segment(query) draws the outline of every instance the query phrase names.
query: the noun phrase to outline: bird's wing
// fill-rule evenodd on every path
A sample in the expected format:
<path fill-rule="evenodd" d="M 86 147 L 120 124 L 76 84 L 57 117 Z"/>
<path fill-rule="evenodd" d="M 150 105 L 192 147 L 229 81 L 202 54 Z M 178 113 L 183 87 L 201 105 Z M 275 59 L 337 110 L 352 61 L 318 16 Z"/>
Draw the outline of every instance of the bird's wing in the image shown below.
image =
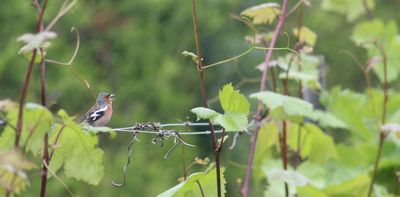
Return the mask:
<path fill-rule="evenodd" d="M 103 108 L 102 106 L 101 108 L 94 111 L 89 112 L 86 119 L 89 122 L 93 122 L 101 118 L 104 114 L 108 107 L 106 104 Z"/>

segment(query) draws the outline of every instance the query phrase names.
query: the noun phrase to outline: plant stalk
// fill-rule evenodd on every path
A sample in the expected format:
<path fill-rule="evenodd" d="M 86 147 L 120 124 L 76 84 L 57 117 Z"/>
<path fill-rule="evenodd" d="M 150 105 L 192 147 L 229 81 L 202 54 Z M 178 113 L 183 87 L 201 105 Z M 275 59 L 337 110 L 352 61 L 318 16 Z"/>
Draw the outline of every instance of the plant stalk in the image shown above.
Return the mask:
<path fill-rule="evenodd" d="M 202 59 L 200 41 L 198 27 L 198 23 L 196 11 L 196 1 L 192 0 L 192 10 L 193 24 L 194 32 L 197 57 L 197 67 L 200 79 L 201 87 L 201 91 L 203 102 L 203 106 L 207 108 L 208 108 L 208 101 L 204 76 L 204 66 L 202 62 Z M 208 121 L 210 132 L 211 130 L 211 140 L 215 157 L 216 167 L 216 172 L 217 192 L 217 196 L 220 197 L 222 192 L 221 187 L 221 180 L 220 167 L 221 169 L 220 160 L 220 151 L 218 151 L 218 145 L 215 132 L 214 133 L 214 128 L 211 122 L 209 121 Z"/>
<path fill-rule="evenodd" d="M 383 87 L 384 93 L 384 97 L 382 105 L 383 105 L 382 110 L 381 124 L 383 125 L 387 122 L 386 121 L 387 103 L 389 98 L 388 93 L 387 69 L 387 56 L 385 50 L 381 44 L 377 42 L 375 43 L 374 43 L 379 50 L 381 54 L 383 59 L 384 75 L 384 80 L 382 85 Z M 380 159 L 382 150 L 383 149 L 384 141 L 387 135 L 387 133 L 381 129 L 380 130 L 378 149 L 377 155 L 375 161 L 373 172 L 371 179 L 370 186 L 369 184 L 368 197 L 372 196 L 373 187 L 376 177 L 379 166 Z"/>
<path fill-rule="evenodd" d="M 270 43 L 269 48 L 266 54 L 264 67 L 260 84 L 260 91 L 264 91 L 266 86 L 268 73 L 269 64 L 272 56 L 272 50 L 275 46 L 278 37 L 281 31 L 281 29 L 285 21 L 286 15 L 287 0 L 282 0 L 281 12 Z M 258 135 L 260 128 L 260 123 L 262 118 L 261 116 L 263 107 L 262 106 L 261 101 L 259 101 L 258 107 L 256 115 L 257 126 L 252 139 L 248 161 L 246 168 L 245 180 L 241 190 L 242 197 L 248 197 L 249 186 L 251 177 L 252 166 L 253 168 L 254 155 L 256 147 Z"/>

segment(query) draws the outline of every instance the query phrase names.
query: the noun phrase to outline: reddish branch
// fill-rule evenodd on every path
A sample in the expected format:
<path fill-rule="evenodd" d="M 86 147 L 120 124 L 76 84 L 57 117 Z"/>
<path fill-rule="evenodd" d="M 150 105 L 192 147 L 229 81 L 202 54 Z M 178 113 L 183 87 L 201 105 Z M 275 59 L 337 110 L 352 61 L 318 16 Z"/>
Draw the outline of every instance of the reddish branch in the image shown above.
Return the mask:
<path fill-rule="evenodd" d="M 274 31 L 273 36 L 269 45 L 269 48 L 266 54 L 263 72 L 261 81 L 260 86 L 260 91 L 264 91 L 266 86 L 268 73 L 268 70 L 272 55 L 272 50 L 275 46 L 278 37 L 280 33 L 282 27 L 285 21 L 286 15 L 287 0 L 282 0 L 282 7 L 278 22 L 277 23 Z M 261 101 L 259 101 L 258 110 L 257 108 L 256 116 L 257 126 L 252 139 L 250 150 L 247 166 L 246 168 L 246 172 L 244 184 L 241 190 L 242 195 L 243 197 L 247 197 L 248 195 L 250 179 L 251 179 L 251 173 L 253 165 L 254 156 L 257 140 L 258 135 L 260 128 L 260 123 L 262 118 L 261 116 L 262 110 L 262 106 Z"/>
<path fill-rule="evenodd" d="M 203 102 L 203 106 L 207 108 L 208 106 L 208 102 L 204 77 L 204 66 L 202 62 L 202 58 L 201 51 L 199 34 L 198 27 L 198 23 L 196 11 L 196 4 L 195 0 L 192 0 L 192 7 L 193 25 L 195 38 L 195 42 L 197 51 L 197 67 L 200 79 L 201 87 L 202 98 Z M 210 121 L 208 121 L 209 125 L 209 128 L 211 132 L 211 139 L 214 153 L 215 157 L 216 167 L 217 191 L 217 197 L 221 197 L 221 182 L 220 167 L 221 169 L 220 162 L 220 150 L 221 150 L 217 142 L 217 140 L 213 125 Z"/>

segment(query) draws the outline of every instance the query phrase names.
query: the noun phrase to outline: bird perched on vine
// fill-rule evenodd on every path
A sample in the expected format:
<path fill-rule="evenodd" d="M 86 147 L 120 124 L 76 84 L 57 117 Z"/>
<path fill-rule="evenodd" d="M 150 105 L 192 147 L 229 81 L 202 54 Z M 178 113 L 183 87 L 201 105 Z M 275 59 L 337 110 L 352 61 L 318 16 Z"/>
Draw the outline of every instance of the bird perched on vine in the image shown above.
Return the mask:
<path fill-rule="evenodd" d="M 114 95 L 115 94 L 105 93 L 99 93 L 98 98 L 97 96 L 96 102 L 90 109 L 86 114 L 83 123 L 86 123 L 92 126 L 105 126 L 110 120 L 112 116 L 113 111 L 112 106 L 112 102 Z"/>

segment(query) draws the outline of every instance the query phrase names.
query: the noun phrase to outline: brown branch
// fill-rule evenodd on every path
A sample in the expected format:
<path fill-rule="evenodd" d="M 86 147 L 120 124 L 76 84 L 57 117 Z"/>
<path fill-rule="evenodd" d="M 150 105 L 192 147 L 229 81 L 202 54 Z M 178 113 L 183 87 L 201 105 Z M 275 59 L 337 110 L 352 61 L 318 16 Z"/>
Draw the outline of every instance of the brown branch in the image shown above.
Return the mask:
<path fill-rule="evenodd" d="M 19 103 L 18 116 L 16 129 L 15 148 L 18 148 L 19 146 L 20 138 L 22 130 L 23 122 L 23 109 L 25 104 L 27 92 L 30 81 L 30 79 L 32 74 L 34 63 L 36 58 L 36 54 L 37 50 L 35 48 L 32 53 L 31 61 L 30 61 L 27 73 L 26 73 L 23 87 L 22 88 L 20 94 Z"/>
<path fill-rule="evenodd" d="M 204 77 L 204 66 L 202 62 L 201 48 L 200 43 L 200 35 L 198 29 L 198 23 L 196 11 L 196 4 L 195 0 L 192 0 L 192 10 L 193 24 L 195 39 L 197 58 L 197 67 L 200 79 L 201 87 L 201 91 L 203 103 L 203 106 L 207 108 L 208 106 L 208 102 Z M 221 180 L 220 167 L 221 169 L 220 162 L 220 153 L 218 150 L 218 146 L 215 131 L 214 133 L 214 128 L 211 122 L 209 121 L 208 120 L 209 126 L 209 128 L 211 132 L 211 139 L 214 153 L 215 157 L 216 166 L 217 196 L 221 197 Z"/>

